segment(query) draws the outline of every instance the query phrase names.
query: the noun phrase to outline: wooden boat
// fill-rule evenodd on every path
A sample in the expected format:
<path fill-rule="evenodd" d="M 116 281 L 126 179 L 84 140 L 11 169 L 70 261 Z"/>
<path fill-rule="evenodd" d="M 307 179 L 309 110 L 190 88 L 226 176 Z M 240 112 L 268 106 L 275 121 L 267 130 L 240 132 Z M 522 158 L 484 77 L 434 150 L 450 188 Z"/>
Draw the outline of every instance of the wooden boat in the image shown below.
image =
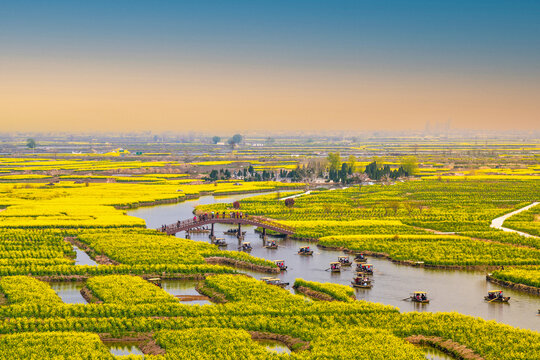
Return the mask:
<path fill-rule="evenodd" d="M 284 260 L 275 260 L 274 263 L 279 267 L 281 271 L 283 271 L 287 270 L 287 266 L 284 264 Z"/>
<path fill-rule="evenodd" d="M 341 270 L 341 263 L 339 262 L 331 262 L 330 265 L 330 271 L 333 272 L 340 272 Z"/>
<path fill-rule="evenodd" d="M 227 241 L 226 243 L 225 239 L 221 238 L 217 238 L 214 240 L 214 244 L 218 246 L 219 247 L 226 247 L 227 245 Z"/>
<path fill-rule="evenodd" d="M 372 288 L 372 281 L 366 278 L 356 277 L 355 277 L 351 283 L 354 288 Z"/>
<path fill-rule="evenodd" d="M 272 241 L 268 243 L 265 247 L 265 248 L 270 249 L 277 249 L 278 247 L 277 243 L 274 241 Z"/>
<path fill-rule="evenodd" d="M 309 246 L 303 246 L 305 247 L 301 247 L 298 252 L 299 255 L 313 255 L 313 251 L 312 249 L 311 251 Z"/>
<path fill-rule="evenodd" d="M 148 281 L 157 286 L 161 288 L 162 286 L 161 278 L 150 278 L 146 281 Z"/>
<path fill-rule="evenodd" d="M 242 251 L 244 251 L 248 252 L 252 250 L 252 246 L 251 246 L 250 242 L 243 242 L 241 248 Z"/>
<path fill-rule="evenodd" d="M 373 265 L 371 264 L 358 264 L 356 270 L 358 274 L 363 274 L 372 275 L 373 273 Z"/>
<path fill-rule="evenodd" d="M 427 298 L 427 294 L 426 292 L 416 291 L 410 297 L 411 301 L 419 303 L 426 304 L 430 302 L 429 298 L 428 300 Z"/>
<path fill-rule="evenodd" d="M 285 287 L 290 284 L 289 283 L 285 282 L 278 278 L 266 277 L 262 277 L 261 280 L 270 285 L 275 285 L 281 287 Z"/>
<path fill-rule="evenodd" d="M 354 261 L 358 263 L 363 263 L 367 262 L 367 258 L 365 257 L 363 253 L 357 253 L 359 254 L 355 254 L 355 256 Z"/>
<path fill-rule="evenodd" d="M 489 302 L 493 302 L 508 303 L 510 299 L 510 297 L 505 297 L 502 290 L 491 290 L 493 291 L 488 291 L 488 295 L 484 297 L 485 300 Z"/>
<path fill-rule="evenodd" d="M 352 264 L 352 262 L 350 261 L 348 256 L 339 256 L 338 259 L 339 263 L 340 261 L 341 266 L 346 267 L 350 267 Z"/>

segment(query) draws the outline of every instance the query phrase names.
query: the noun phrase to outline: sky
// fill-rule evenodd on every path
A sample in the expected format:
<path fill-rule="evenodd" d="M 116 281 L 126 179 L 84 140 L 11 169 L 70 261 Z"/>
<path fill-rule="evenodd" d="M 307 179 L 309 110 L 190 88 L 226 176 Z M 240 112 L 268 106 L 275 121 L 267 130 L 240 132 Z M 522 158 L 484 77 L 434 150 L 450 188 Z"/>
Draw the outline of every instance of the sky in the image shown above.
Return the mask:
<path fill-rule="evenodd" d="M 193 131 L 207 132 L 278 131 L 322 131 L 421 130 L 429 123 L 451 123 L 452 128 L 505 131 L 512 130 L 536 131 L 540 129 L 540 0 L 513 1 L 361 0 L 321 1 L 315 0 L 143 1 L 139 0 L 41 1 L 18 0 L 0 4 L 0 123 L 2 131 Z"/>

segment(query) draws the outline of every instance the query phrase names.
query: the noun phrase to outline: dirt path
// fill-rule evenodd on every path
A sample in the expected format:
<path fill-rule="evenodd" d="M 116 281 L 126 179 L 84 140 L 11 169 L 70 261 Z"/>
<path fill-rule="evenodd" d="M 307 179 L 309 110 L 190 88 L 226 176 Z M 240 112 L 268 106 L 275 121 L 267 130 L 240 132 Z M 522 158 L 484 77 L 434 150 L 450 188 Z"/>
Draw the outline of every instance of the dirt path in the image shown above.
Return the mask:
<path fill-rule="evenodd" d="M 528 237 L 538 238 L 538 236 L 533 235 L 523 232 L 508 228 L 504 227 L 503 226 L 504 221 L 510 217 L 519 213 L 527 210 L 539 204 L 540 204 L 540 202 L 533 202 L 533 203 L 520 209 L 514 211 L 506 214 L 493 220 L 492 219 L 491 227 L 494 228 L 505 231 L 506 232 L 513 232 L 523 236 Z"/>

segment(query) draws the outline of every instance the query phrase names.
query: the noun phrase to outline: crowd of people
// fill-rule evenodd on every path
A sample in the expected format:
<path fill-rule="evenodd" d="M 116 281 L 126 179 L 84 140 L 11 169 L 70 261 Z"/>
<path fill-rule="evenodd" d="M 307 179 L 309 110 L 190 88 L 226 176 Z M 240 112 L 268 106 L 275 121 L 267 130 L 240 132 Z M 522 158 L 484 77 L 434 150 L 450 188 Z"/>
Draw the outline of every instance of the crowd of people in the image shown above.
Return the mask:
<path fill-rule="evenodd" d="M 193 216 L 193 222 L 205 221 L 212 219 L 224 219 L 228 218 L 233 219 L 247 219 L 248 215 L 244 212 L 236 211 L 229 212 L 223 211 L 222 213 L 213 211 L 210 213 L 205 213 Z M 160 227 L 162 232 L 166 232 L 168 227 L 168 226 L 164 224 Z M 182 223 L 179 219 L 176 224 L 176 227 L 181 227 Z"/>
<path fill-rule="evenodd" d="M 211 213 L 205 213 L 193 216 L 193 220 L 194 222 L 201 221 L 205 221 L 211 219 L 224 219 L 228 218 L 233 219 L 247 219 L 248 215 L 242 212 L 236 211 L 237 212 L 232 212 L 226 213 L 228 212 L 224 211 L 221 213 L 212 211 Z"/>

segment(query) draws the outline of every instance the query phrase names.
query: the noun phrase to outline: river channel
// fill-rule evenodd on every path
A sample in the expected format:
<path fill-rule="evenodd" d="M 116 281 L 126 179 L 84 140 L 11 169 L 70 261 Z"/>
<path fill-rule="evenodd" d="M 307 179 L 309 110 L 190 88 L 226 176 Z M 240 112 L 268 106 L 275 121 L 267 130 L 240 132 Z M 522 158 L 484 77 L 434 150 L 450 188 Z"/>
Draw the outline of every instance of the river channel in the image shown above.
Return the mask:
<path fill-rule="evenodd" d="M 368 262 L 374 265 L 374 285 L 372 289 L 356 289 L 356 298 L 396 306 L 402 311 L 457 312 L 507 324 L 517 327 L 540 331 L 540 317 L 537 313 L 540 308 L 540 297 L 504 288 L 505 296 L 511 296 L 510 304 L 488 303 L 483 299 L 488 290 L 496 289 L 497 285 L 487 282 L 485 278 L 486 272 L 480 271 L 434 270 L 399 265 L 385 259 L 369 258 Z M 306 280 L 350 285 L 354 273 L 353 268 L 343 268 L 341 273 L 331 273 L 327 270 L 330 262 L 337 261 L 337 257 L 344 254 L 339 251 L 324 250 L 317 248 L 316 244 L 303 241 L 275 238 L 280 246 L 275 250 L 270 250 L 263 247 L 263 241 L 258 234 L 254 232 L 254 227 L 244 226 L 243 230 L 247 231 L 244 240 L 250 242 L 253 248 L 251 255 L 271 260 L 284 260 L 289 269 L 276 276 L 293 285 L 295 278 L 302 278 Z M 223 197 L 206 196 L 176 204 L 142 208 L 129 211 L 128 215 L 145 219 L 148 228 L 157 228 L 164 224 L 168 224 L 192 217 L 193 208 L 199 204 L 228 203 L 258 194 L 245 194 Z M 236 237 L 222 234 L 232 226 L 215 224 L 216 236 L 225 238 L 228 244 L 227 250 L 238 250 L 239 243 Z M 431 301 L 429 304 L 419 304 L 404 300 L 414 291 L 426 291 Z M 300 246 L 311 246 L 314 252 L 313 256 L 298 256 L 297 251 Z M 191 240 L 209 242 L 208 234 L 191 234 Z M 260 278 L 269 275 L 249 272 L 253 277 Z M 185 237 L 185 232 L 177 233 L 177 237 Z"/>

